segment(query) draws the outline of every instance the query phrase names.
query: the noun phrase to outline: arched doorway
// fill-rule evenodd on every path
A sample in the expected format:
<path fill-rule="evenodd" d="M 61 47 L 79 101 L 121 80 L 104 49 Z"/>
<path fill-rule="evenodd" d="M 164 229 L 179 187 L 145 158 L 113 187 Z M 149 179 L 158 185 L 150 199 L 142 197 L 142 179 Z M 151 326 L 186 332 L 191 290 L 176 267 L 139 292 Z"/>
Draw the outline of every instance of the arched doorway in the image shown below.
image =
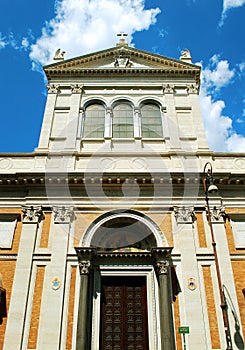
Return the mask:
<path fill-rule="evenodd" d="M 108 248 L 109 250 L 117 247 L 112 245 L 117 243 L 125 236 L 129 238 L 128 242 L 134 246 L 137 242 L 143 244 L 146 250 L 156 247 L 168 247 L 169 245 L 165 236 L 156 223 L 148 216 L 140 212 L 133 210 L 113 210 L 102 215 L 91 224 L 85 232 L 81 242 L 81 246 L 91 247 L 95 247 L 99 249 Z M 109 242 L 109 236 L 113 243 L 113 244 Z"/>
<path fill-rule="evenodd" d="M 106 251 L 150 251 L 152 247 L 156 247 L 157 245 L 155 237 L 151 230 L 143 223 L 135 218 L 130 217 L 126 216 L 120 216 L 106 221 L 98 228 L 93 237 L 91 241 L 91 246 L 99 249 L 97 250 Z"/>
<path fill-rule="evenodd" d="M 83 239 L 83 247 L 76 247 L 81 275 L 80 297 L 77 333 L 77 350 L 107 350 L 126 349 L 159 350 L 166 349 L 171 350 L 175 349 L 172 314 L 171 273 L 171 249 L 167 245 L 167 241 L 156 224 L 148 217 L 135 211 L 114 211 L 104 214 L 91 224 Z M 90 324 L 90 327 L 85 329 L 85 324 Z"/>

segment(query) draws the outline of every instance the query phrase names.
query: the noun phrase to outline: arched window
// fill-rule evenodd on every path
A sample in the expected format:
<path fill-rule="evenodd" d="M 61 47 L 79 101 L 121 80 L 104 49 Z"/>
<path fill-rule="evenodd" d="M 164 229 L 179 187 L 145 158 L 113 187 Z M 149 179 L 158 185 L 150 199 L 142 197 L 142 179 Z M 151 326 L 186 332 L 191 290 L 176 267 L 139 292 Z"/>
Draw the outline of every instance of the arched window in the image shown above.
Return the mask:
<path fill-rule="evenodd" d="M 163 136 L 162 123 L 160 107 L 155 104 L 149 103 L 147 103 L 142 106 L 141 110 L 142 126 L 142 138 L 162 138 Z"/>
<path fill-rule="evenodd" d="M 134 218 L 126 217 L 119 217 L 114 219 L 107 221 L 99 227 L 93 238 L 91 242 L 91 246 L 95 247 L 99 250 L 106 251 L 106 250 L 119 251 L 151 251 L 151 249 L 157 245 L 154 235 L 148 227 L 140 221 Z"/>
<path fill-rule="evenodd" d="M 85 115 L 83 133 L 83 138 L 103 138 L 104 136 L 105 113 L 105 107 L 101 104 L 96 103 L 88 106 L 85 111 Z"/>
<path fill-rule="evenodd" d="M 125 103 L 120 103 L 115 106 L 113 110 L 113 118 L 112 137 L 115 138 L 133 138 L 134 134 L 133 115 L 133 110 L 131 106 L 129 104 Z"/>

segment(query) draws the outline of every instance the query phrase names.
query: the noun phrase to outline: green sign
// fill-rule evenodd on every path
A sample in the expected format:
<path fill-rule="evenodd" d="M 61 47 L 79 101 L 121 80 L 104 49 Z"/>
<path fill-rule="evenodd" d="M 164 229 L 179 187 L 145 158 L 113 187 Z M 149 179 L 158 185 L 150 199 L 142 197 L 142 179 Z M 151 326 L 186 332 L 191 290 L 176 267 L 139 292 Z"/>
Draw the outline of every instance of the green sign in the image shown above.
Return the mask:
<path fill-rule="evenodd" d="M 179 334 L 189 334 L 189 326 L 182 326 L 178 328 Z"/>

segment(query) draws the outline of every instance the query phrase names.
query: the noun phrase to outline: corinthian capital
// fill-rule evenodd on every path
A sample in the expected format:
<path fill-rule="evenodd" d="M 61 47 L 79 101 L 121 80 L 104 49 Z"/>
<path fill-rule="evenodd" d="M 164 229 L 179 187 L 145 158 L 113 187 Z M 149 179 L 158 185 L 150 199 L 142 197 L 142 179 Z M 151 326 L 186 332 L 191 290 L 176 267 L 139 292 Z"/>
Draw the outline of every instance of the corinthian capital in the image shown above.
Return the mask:
<path fill-rule="evenodd" d="M 89 271 L 91 267 L 91 262 L 88 260 L 83 260 L 79 262 L 79 267 L 81 276 L 82 275 L 89 274 Z"/>
<path fill-rule="evenodd" d="M 178 206 L 174 207 L 174 214 L 177 221 L 177 223 L 192 223 L 195 221 L 195 217 L 194 208 L 193 206 L 187 207 L 184 206 L 180 207 L 176 207 Z"/>
<path fill-rule="evenodd" d="M 166 93 L 169 94 L 173 94 L 174 92 L 174 85 L 170 84 L 172 85 L 168 84 L 164 84 L 163 87 L 163 93 L 166 94 Z"/>
<path fill-rule="evenodd" d="M 24 206 L 22 207 L 23 217 L 23 222 L 26 223 L 38 223 L 42 220 L 43 216 L 42 206 Z"/>
<path fill-rule="evenodd" d="M 214 207 L 210 209 L 211 221 L 214 223 L 224 223 L 225 219 L 226 221 L 227 216 L 225 212 L 225 207 L 223 206 L 218 206 L 220 207 L 215 206 Z"/>
<path fill-rule="evenodd" d="M 198 89 L 197 85 L 191 84 L 192 85 L 188 85 L 187 88 L 187 92 L 190 94 L 197 94 L 198 93 Z"/>
<path fill-rule="evenodd" d="M 70 223 L 71 219 L 72 219 L 74 214 L 73 209 L 72 207 L 67 207 L 63 206 L 57 207 L 59 206 L 54 206 L 56 207 L 53 207 L 54 218 L 54 222 L 57 223 Z"/>
<path fill-rule="evenodd" d="M 52 94 L 57 94 L 59 91 L 59 85 L 57 84 L 48 84 L 47 86 L 48 92 L 49 94 L 54 93 Z"/>
<path fill-rule="evenodd" d="M 79 84 L 72 84 L 71 87 L 71 92 L 74 94 L 78 94 L 82 93 L 83 89 L 83 85 Z"/>
<path fill-rule="evenodd" d="M 167 260 L 160 260 L 162 261 L 158 261 L 156 264 L 157 270 L 158 270 L 158 274 L 168 274 L 169 265 L 169 261 Z"/>

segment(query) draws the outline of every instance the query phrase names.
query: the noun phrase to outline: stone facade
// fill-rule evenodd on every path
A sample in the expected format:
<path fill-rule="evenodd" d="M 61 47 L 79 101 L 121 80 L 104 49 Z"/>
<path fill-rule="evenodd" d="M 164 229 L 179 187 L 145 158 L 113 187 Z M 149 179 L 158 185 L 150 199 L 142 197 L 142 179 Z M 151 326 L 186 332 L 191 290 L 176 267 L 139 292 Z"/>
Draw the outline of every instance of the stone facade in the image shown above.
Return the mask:
<path fill-rule="evenodd" d="M 46 350 L 65 349 L 96 350 L 100 348 L 102 288 L 101 280 L 120 276 L 121 281 L 133 276 L 145 279 L 147 298 L 147 338 L 149 350 L 180 350 L 184 347 L 177 327 L 188 326 L 190 333 L 186 336 L 187 348 L 200 350 L 225 349 L 227 345 L 222 315 L 217 265 L 217 257 L 223 293 L 227 306 L 227 313 L 232 349 L 244 349 L 245 315 L 245 299 L 241 290 L 245 287 L 245 212 L 244 185 L 245 154 L 213 153 L 207 146 L 198 99 L 200 79 L 200 67 L 193 65 L 189 51 L 183 52 L 179 61 L 128 47 L 122 38 L 117 47 L 68 60 L 63 59 L 43 68 L 48 78 L 46 105 L 39 144 L 36 150 L 29 154 L 0 154 L 0 222 L 3 234 L 12 239 L 10 248 L 0 248 L 0 269 L 3 287 L 7 294 L 7 316 L 0 327 L 0 347 L 5 350 L 30 349 Z M 209 196 L 210 220 L 208 220 L 203 182 L 203 168 L 208 163 L 212 164 L 214 181 L 220 192 Z M 16 226 L 11 237 L 11 228 L 16 220 Z M 92 114 L 91 125 L 86 122 Z M 155 119 L 148 123 L 153 114 Z M 210 231 L 211 222 L 213 238 Z"/>

